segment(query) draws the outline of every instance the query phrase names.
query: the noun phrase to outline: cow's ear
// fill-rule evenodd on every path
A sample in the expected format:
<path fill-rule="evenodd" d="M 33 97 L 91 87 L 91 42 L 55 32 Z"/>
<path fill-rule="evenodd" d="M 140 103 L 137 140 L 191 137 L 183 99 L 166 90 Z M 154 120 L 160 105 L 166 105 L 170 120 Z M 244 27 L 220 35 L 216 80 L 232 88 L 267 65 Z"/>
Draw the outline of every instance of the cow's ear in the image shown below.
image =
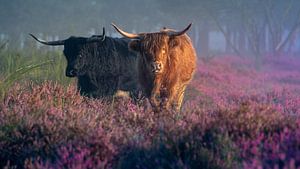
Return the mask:
<path fill-rule="evenodd" d="M 129 45 L 129 49 L 133 51 L 138 52 L 140 51 L 140 40 L 134 40 L 130 42 Z"/>

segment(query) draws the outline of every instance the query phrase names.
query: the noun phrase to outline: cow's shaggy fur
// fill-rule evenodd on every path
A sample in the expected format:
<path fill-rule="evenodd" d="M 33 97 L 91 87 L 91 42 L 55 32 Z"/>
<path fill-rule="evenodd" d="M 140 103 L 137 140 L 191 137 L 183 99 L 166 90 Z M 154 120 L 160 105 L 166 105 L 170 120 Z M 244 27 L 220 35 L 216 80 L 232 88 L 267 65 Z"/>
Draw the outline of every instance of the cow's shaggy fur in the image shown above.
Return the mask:
<path fill-rule="evenodd" d="M 138 64 L 139 81 L 144 93 L 150 100 L 155 110 L 166 109 L 168 110 L 172 108 L 176 110 L 180 110 L 187 84 L 191 81 L 196 67 L 196 52 L 189 37 L 185 34 L 178 36 L 173 36 L 169 34 L 174 31 L 170 29 L 164 29 L 159 32 L 153 33 L 141 33 L 138 38 L 129 43 L 129 48 L 139 53 Z"/>
<path fill-rule="evenodd" d="M 97 98 L 110 98 L 120 90 L 129 92 L 132 96 L 136 97 L 138 92 L 137 67 L 137 55 L 128 49 L 128 44 L 129 40 L 124 38 L 113 38 L 107 36 L 101 40 L 103 36 L 93 36 L 90 38 L 99 38 L 99 41 L 88 42 L 89 38 L 81 37 L 71 37 L 63 41 L 64 49 L 64 54 L 67 60 L 66 76 L 71 77 L 78 77 L 78 89 L 82 95 Z M 32 35 L 37 41 L 45 44 L 50 42 L 45 42 L 36 38 Z"/>
<path fill-rule="evenodd" d="M 74 40 L 70 39 L 70 42 L 66 41 L 64 53 L 68 60 L 68 66 L 71 66 L 71 68 L 67 68 L 67 71 L 75 71 L 78 78 L 78 89 L 80 90 L 81 94 L 91 96 L 97 98 L 101 97 L 112 96 L 119 90 L 129 91 L 133 94 L 137 94 L 137 56 L 133 53 L 128 50 L 128 40 L 122 38 L 120 39 L 116 38 L 106 37 L 104 42 L 99 42 L 87 43 L 78 45 Z M 71 57 L 75 57 L 73 56 L 77 56 L 72 61 Z M 73 53 L 74 51 L 79 51 L 75 53 Z"/>

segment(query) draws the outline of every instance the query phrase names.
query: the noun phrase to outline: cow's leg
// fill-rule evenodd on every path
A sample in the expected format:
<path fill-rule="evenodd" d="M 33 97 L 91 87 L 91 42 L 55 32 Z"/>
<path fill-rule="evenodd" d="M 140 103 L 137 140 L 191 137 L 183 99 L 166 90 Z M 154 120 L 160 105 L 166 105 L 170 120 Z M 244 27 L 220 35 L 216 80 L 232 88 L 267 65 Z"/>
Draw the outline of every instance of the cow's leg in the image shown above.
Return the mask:
<path fill-rule="evenodd" d="M 158 100 L 158 98 L 161 99 L 161 92 L 160 94 L 161 86 L 161 80 L 162 79 L 158 78 L 154 80 L 154 83 L 153 88 L 151 92 L 150 102 L 153 107 L 155 112 L 158 112 L 160 108 L 160 104 Z"/>
<path fill-rule="evenodd" d="M 154 87 L 151 93 L 150 102 L 152 106 L 155 110 L 155 111 L 158 110 L 159 106 L 159 102 L 157 97 L 160 95 L 159 88 L 159 86 L 154 86 Z"/>
<path fill-rule="evenodd" d="M 176 111 L 180 111 L 184 97 L 185 89 L 186 89 L 186 85 L 182 86 L 178 91 L 178 94 L 176 99 L 174 101 L 173 106 Z"/>
<path fill-rule="evenodd" d="M 169 90 L 164 93 L 166 94 L 162 97 L 162 101 L 161 106 L 163 109 L 170 110 L 171 106 L 171 102 L 172 104 L 175 98 L 176 100 L 177 91 L 178 93 L 176 86 L 173 86 L 173 87 L 169 89 Z"/>

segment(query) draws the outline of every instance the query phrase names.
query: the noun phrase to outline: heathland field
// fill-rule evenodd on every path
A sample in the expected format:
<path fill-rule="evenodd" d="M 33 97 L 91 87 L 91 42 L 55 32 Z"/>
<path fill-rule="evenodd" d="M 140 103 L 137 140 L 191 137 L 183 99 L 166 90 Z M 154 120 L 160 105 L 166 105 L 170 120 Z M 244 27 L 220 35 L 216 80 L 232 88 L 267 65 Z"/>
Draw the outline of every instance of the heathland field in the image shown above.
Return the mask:
<path fill-rule="evenodd" d="M 2 50 L 0 54 L 0 154 L 0 167 L 35 168 L 144 168 L 150 169 L 159 168 L 221 168 L 296 168 L 300 166 L 300 58 L 283 56 L 279 57 L 270 56 L 263 58 L 259 68 L 249 59 L 231 56 L 222 56 L 204 60 L 199 57 L 197 70 L 193 80 L 187 89 L 183 107 L 181 112 L 162 112 L 156 115 L 150 109 L 143 105 L 136 105 L 128 99 L 117 98 L 112 102 L 81 97 L 77 91 L 75 79 L 66 78 L 64 71 L 66 62 L 64 56 L 59 52 L 45 52 L 37 50 L 27 51 L 12 51 Z"/>

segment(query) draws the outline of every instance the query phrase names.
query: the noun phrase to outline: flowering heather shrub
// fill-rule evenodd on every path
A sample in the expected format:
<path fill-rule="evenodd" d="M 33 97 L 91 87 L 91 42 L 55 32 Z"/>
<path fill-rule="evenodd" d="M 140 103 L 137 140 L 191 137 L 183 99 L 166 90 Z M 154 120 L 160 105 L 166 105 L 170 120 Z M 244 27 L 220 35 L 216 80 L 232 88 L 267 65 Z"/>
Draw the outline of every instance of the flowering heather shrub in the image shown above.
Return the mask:
<path fill-rule="evenodd" d="M 299 119 L 296 125 L 296 129 L 292 129 L 286 128 L 281 132 L 274 133 L 270 134 L 266 134 L 262 133 L 254 139 L 248 140 L 250 139 L 241 140 L 240 145 L 242 149 L 242 157 L 246 159 L 243 163 L 244 168 L 259 168 L 257 167 L 266 168 L 299 168 L 300 164 L 300 150 L 299 152 L 300 144 L 300 135 L 299 126 Z"/>
<path fill-rule="evenodd" d="M 150 168 L 293 168 L 300 167 L 300 84 L 297 80 L 300 76 L 300 59 L 284 60 L 266 58 L 261 70 L 256 71 L 250 60 L 232 57 L 214 58 L 206 63 L 200 62 L 194 79 L 186 92 L 186 97 L 181 112 L 163 112 L 156 114 L 145 105 L 136 105 L 128 98 L 116 98 L 112 101 L 98 100 L 80 96 L 74 84 L 63 86 L 57 83 L 48 81 L 41 84 L 26 82 L 12 86 L 0 104 L 0 167 L 35 168 Z M 284 62 L 292 66 L 279 65 Z"/>
<path fill-rule="evenodd" d="M 60 147 L 73 143 L 72 145 L 77 145 L 84 144 L 83 149 L 87 146 L 94 147 L 89 150 L 89 156 L 95 156 L 103 158 L 103 161 L 109 161 L 115 152 L 113 145 L 110 142 L 110 136 L 105 133 L 101 126 L 97 127 L 98 123 L 95 115 L 99 116 L 105 107 L 104 103 L 98 102 L 95 109 L 90 109 L 89 104 L 94 104 L 93 101 L 86 105 L 87 101 L 77 93 L 75 87 L 70 86 L 65 89 L 60 85 L 47 82 L 40 86 L 36 86 L 32 84 L 26 84 L 26 87 L 18 85 L 15 86 L 14 90 L 11 90 L 1 106 L 1 155 L 1 167 L 8 161 L 13 164 L 19 167 L 23 165 L 26 159 L 30 158 L 34 159 L 38 157 L 41 159 L 49 159 L 54 160 L 58 155 L 60 158 L 62 151 Z M 68 163 L 68 161 L 62 161 L 62 163 Z"/>

